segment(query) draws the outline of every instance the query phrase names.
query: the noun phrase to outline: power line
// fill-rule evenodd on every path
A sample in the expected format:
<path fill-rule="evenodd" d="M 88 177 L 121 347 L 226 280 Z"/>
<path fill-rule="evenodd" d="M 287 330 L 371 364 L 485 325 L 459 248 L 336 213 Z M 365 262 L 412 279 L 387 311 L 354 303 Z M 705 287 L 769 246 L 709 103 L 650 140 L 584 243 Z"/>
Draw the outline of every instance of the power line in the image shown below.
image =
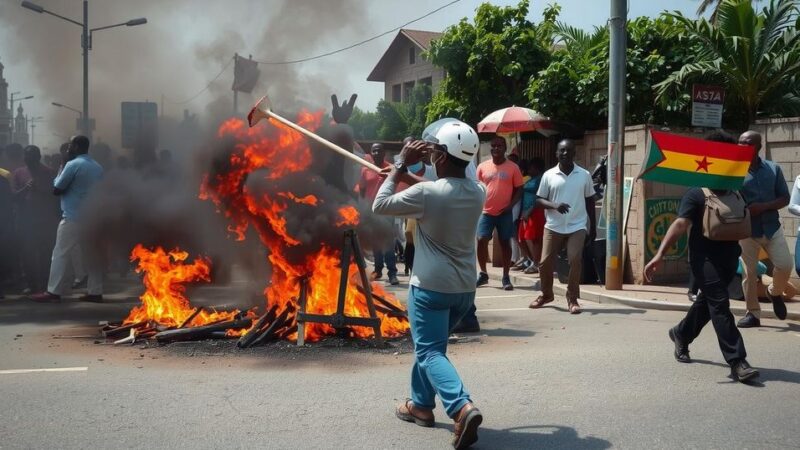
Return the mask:
<path fill-rule="evenodd" d="M 201 90 L 192 96 L 185 100 L 177 102 L 170 100 L 165 95 L 165 100 L 170 103 L 174 105 L 181 105 L 186 104 L 192 101 L 208 90 L 213 83 L 223 74 L 234 60 L 235 59 L 231 58 L 214 78 L 208 82 L 206 86 Z"/>
<path fill-rule="evenodd" d="M 462 0 L 454 0 L 422 16 L 412 20 L 392 29 L 382 33 L 340 49 L 314 56 L 300 59 L 275 62 L 277 61 L 261 61 L 255 60 L 258 64 L 269 65 L 286 65 L 300 63 L 322 58 L 336 54 L 362 45 L 392 33 L 432 15 L 452 5 L 461 1 Z"/>
<path fill-rule="evenodd" d="M 399 26 L 369 38 L 339 49 L 314 56 L 294 60 L 282 61 L 264 61 L 254 60 L 256 63 L 264 65 L 287 65 L 305 62 L 322 58 L 346 51 L 370 42 L 397 31 L 405 27 L 428 17 L 448 7 L 460 2 L 462 0 L 454 0 L 429 12 L 424 15 L 407 22 Z M 210 88 L 211 84 L 215 82 L 228 68 L 234 59 L 232 57 L 214 78 L 201 90 L 187 99 L 179 102 L 172 101 L 165 97 L 166 102 L 176 105 L 181 105 L 186 104 L 196 99 Z"/>

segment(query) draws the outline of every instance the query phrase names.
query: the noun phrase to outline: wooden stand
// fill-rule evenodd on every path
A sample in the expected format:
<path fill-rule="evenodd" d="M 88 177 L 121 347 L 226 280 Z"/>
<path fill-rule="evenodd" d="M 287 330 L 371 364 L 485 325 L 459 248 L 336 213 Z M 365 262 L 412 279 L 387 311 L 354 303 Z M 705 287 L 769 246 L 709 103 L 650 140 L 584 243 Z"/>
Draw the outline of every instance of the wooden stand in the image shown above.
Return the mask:
<path fill-rule="evenodd" d="M 381 321 L 376 312 L 368 276 L 366 270 L 366 265 L 355 230 L 347 230 L 344 234 L 344 244 L 342 249 L 340 266 L 341 274 L 338 295 L 337 312 L 332 315 L 322 315 L 306 313 L 306 308 L 308 293 L 308 279 L 304 277 L 300 281 L 299 310 L 297 314 L 298 334 L 297 343 L 298 347 L 304 345 L 305 322 L 325 323 L 339 330 L 351 326 L 371 327 L 374 331 L 375 344 L 382 347 L 384 343 L 381 333 Z M 352 256 L 358 268 L 364 295 L 370 318 L 345 316 L 344 310 L 347 288 L 349 280 L 349 269 Z"/>

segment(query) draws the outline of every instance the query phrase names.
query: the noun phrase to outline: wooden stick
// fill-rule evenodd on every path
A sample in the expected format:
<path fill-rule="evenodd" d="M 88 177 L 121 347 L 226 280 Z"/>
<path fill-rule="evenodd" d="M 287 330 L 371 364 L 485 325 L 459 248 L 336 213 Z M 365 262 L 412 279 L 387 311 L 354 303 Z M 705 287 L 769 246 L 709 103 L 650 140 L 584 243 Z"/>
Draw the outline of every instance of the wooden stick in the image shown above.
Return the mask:
<path fill-rule="evenodd" d="M 227 321 L 214 324 L 197 327 L 169 330 L 158 333 L 154 337 L 160 342 L 168 342 L 181 341 L 205 338 L 215 331 L 224 331 L 230 329 L 250 328 L 253 320 L 249 319 L 240 319 Z"/>
<path fill-rule="evenodd" d="M 179 329 L 183 328 L 187 325 L 196 317 L 203 311 L 203 307 L 201 306 L 196 308 L 195 309 L 177 328 Z"/>
<path fill-rule="evenodd" d="M 262 329 L 267 322 L 272 322 L 275 318 L 277 311 L 278 305 L 273 305 L 258 321 L 249 331 L 242 335 L 236 345 L 240 348 L 247 348 L 251 346 L 259 335 Z"/>

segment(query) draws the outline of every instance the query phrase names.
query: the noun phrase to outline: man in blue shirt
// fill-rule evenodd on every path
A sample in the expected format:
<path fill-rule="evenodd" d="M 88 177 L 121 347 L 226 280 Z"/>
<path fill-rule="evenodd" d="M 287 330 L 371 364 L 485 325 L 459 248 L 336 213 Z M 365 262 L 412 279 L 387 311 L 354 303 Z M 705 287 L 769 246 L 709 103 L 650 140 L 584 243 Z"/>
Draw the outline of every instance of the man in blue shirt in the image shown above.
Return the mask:
<path fill-rule="evenodd" d="M 53 252 L 47 291 L 30 298 L 35 301 L 58 301 L 72 282 L 67 270 L 71 261 L 71 252 L 81 243 L 82 225 L 81 210 L 86 198 L 96 183 L 102 179 L 103 171 L 102 167 L 88 155 L 90 143 L 86 136 L 76 136 L 71 139 L 67 156 L 68 160 L 61 172 L 54 181 L 54 194 L 61 198 L 62 219 L 58 226 L 56 242 Z M 102 268 L 90 258 L 86 262 L 88 277 L 88 294 L 81 299 L 88 301 L 102 301 Z M 84 246 L 83 250 L 88 250 L 90 246 Z"/>
<path fill-rule="evenodd" d="M 761 159 L 758 154 L 762 146 L 762 136 L 754 131 L 746 131 L 739 139 L 739 145 L 751 145 L 756 149 L 741 192 L 748 205 L 752 220 L 752 237 L 739 242 L 742 252 L 741 257 L 743 265 L 743 288 L 748 313 L 736 324 L 741 328 L 760 327 L 760 306 L 758 301 L 757 284 L 758 276 L 757 271 L 758 255 L 761 248 L 767 253 L 774 266 L 773 273 L 773 283 L 765 290 L 772 303 L 776 317 L 782 320 L 786 318 L 787 313 L 783 295 L 791 273 L 793 262 L 779 217 L 779 210 L 789 205 L 790 196 L 786 181 L 780 167 L 772 161 Z"/>

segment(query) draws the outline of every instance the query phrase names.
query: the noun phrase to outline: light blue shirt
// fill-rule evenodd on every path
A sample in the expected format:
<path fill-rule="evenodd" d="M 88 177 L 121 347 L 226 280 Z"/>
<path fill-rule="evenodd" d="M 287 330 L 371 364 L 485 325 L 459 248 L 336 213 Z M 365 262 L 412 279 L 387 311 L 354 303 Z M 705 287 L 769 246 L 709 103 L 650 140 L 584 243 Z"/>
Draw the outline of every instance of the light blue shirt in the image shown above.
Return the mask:
<path fill-rule="evenodd" d="M 65 192 L 61 196 L 61 207 L 64 219 L 76 221 L 80 219 L 80 209 L 90 191 L 94 184 L 101 180 L 103 175 L 103 169 L 98 163 L 86 154 L 79 155 L 74 159 L 66 164 L 61 172 L 54 180 L 54 187 Z"/>

